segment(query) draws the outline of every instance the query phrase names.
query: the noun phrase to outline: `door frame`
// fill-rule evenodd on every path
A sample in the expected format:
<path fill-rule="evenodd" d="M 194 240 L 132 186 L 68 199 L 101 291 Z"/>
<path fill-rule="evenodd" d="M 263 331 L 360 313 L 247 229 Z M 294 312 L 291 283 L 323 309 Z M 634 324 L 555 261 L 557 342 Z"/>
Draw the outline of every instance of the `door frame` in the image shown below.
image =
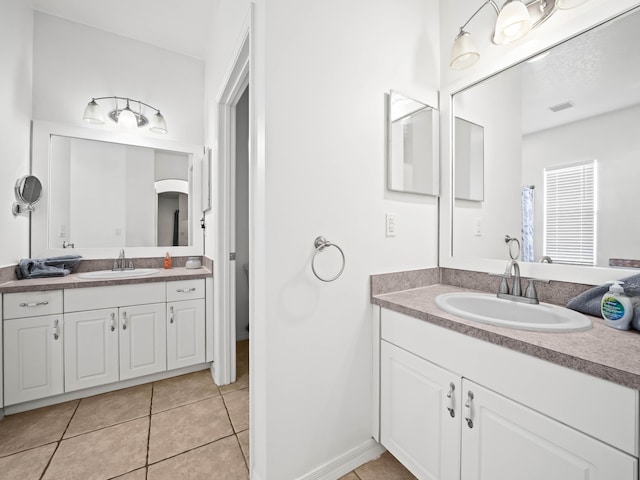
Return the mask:
<path fill-rule="evenodd" d="M 224 385 L 236 381 L 236 316 L 235 299 L 236 293 L 235 276 L 235 261 L 230 261 L 230 254 L 235 251 L 235 192 L 236 134 L 235 130 L 236 106 L 249 83 L 250 63 L 250 40 L 248 24 L 244 30 L 230 69 L 226 75 L 217 98 L 218 110 L 218 141 L 217 150 L 219 162 L 217 215 L 218 219 L 216 257 L 216 280 L 219 286 L 214 290 L 219 294 L 214 296 L 214 307 L 216 311 L 214 318 L 214 379 L 218 385 Z"/>

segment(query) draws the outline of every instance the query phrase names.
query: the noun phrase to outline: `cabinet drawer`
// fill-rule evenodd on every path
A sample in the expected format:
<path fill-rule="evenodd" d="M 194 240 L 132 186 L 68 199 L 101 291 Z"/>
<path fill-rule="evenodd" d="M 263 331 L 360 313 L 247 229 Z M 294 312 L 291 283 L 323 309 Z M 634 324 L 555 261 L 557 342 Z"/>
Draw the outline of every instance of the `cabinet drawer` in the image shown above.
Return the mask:
<path fill-rule="evenodd" d="M 63 312 L 63 295 L 62 290 L 54 290 L 50 291 L 25 292 L 4 294 L 4 304 L 3 319 L 22 318 L 46 315 L 59 314 Z"/>
<path fill-rule="evenodd" d="M 156 282 L 154 283 L 149 283 L 129 285 L 121 285 L 102 287 L 95 287 L 72 289 L 68 289 L 64 291 L 65 312 L 69 312 L 100 309 L 132 305 L 136 305 L 156 303 L 161 303 L 165 302 L 165 282 Z"/>
<path fill-rule="evenodd" d="M 166 284 L 167 291 L 166 294 L 167 302 L 186 300 L 200 298 L 205 298 L 205 279 L 195 279 L 193 280 L 187 280 L 168 282 Z"/>

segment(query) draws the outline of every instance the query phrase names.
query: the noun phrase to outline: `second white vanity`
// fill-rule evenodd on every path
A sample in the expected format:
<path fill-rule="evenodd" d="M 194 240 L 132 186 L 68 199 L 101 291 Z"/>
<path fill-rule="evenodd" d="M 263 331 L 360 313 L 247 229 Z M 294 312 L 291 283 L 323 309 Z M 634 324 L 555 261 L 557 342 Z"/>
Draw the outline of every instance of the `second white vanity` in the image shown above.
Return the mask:
<path fill-rule="evenodd" d="M 52 281 L 47 288 L 58 287 L 52 290 L 20 291 L 3 294 L 4 398 L 5 409 L 12 412 L 64 400 L 73 392 L 92 394 L 127 386 L 124 382 L 136 379 L 155 380 L 165 372 L 182 373 L 192 368 L 206 368 L 206 352 L 205 277 L 211 274 L 203 269 L 194 273 L 179 268 L 181 275 L 161 271 L 158 278 L 135 282 L 125 281 L 94 282 L 80 279 L 75 275 Z M 61 398 L 48 401 L 57 395 Z"/>
<path fill-rule="evenodd" d="M 573 333 L 551 333 L 527 332 L 473 323 L 441 311 L 433 303 L 437 295 L 461 289 L 445 285 L 432 285 L 427 287 L 375 296 L 372 301 L 378 305 L 374 319 L 377 327 L 379 416 L 374 436 L 419 479 L 480 480 L 546 479 L 638 480 L 638 470 L 640 417 L 638 361 L 634 358 L 624 361 L 624 355 L 638 353 L 637 333 L 615 331 L 597 323 L 590 331 Z M 597 357 L 607 358 L 601 348 L 607 344 L 614 349 L 631 349 L 612 353 L 610 362 L 597 363 Z"/>

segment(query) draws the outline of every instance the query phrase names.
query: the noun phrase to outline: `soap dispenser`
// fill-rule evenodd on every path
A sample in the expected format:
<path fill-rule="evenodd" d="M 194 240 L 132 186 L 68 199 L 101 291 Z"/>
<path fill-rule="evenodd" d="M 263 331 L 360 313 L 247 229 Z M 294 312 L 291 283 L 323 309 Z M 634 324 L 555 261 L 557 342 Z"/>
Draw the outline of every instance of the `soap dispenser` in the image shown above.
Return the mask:
<path fill-rule="evenodd" d="M 172 267 L 172 260 L 170 254 L 167 252 L 164 258 L 164 269 L 171 269 Z"/>
<path fill-rule="evenodd" d="M 628 330 L 633 316 L 633 306 L 630 298 L 624 292 L 622 285 L 623 282 L 617 281 L 613 281 L 611 286 L 602 298 L 601 307 L 601 312 L 607 326 L 622 330 Z"/>

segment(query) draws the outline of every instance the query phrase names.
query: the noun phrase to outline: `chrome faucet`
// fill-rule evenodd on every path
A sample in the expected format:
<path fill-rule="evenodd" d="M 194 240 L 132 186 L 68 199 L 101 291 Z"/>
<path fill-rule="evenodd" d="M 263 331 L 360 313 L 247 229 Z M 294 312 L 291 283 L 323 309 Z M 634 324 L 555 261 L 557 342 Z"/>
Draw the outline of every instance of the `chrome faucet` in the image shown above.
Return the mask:
<path fill-rule="evenodd" d="M 121 249 L 118 258 L 114 260 L 113 266 L 112 270 L 116 271 L 133 270 L 135 269 L 134 265 L 133 260 L 129 259 L 128 263 L 126 258 L 124 249 Z"/>
<path fill-rule="evenodd" d="M 542 256 L 539 261 L 541 263 L 553 263 L 551 257 L 546 255 L 544 256 Z"/>
<path fill-rule="evenodd" d="M 511 260 L 508 264 L 502 277 L 497 295 L 499 299 L 501 298 L 524 303 L 534 304 L 538 304 L 539 302 L 534 282 L 538 282 L 549 283 L 549 280 L 544 280 L 532 278 L 527 278 L 528 284 L 523 296 L 522 292 L 520 270 L 519 265 L 516 260 Z M 508 279 L 513 277 L 512 288 L 509 289 Z"/>

